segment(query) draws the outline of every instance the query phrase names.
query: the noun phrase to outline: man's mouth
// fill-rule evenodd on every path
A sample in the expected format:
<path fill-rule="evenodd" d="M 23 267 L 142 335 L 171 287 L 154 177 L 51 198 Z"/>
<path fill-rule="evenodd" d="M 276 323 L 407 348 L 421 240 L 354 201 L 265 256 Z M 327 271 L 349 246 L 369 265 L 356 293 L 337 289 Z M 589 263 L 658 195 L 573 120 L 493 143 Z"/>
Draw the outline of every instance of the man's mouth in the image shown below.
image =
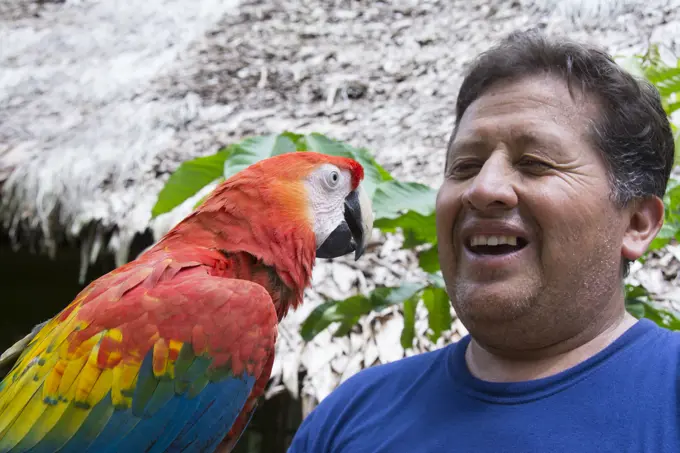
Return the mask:
<path fill-rule="evenodd" d="M 502 255 L 516 252 L 527 246 L 528 242 L 525 238 L 517 236 L 474 235 L 465 240 L 465 247 L 471 252 L 478 255 Z"/>

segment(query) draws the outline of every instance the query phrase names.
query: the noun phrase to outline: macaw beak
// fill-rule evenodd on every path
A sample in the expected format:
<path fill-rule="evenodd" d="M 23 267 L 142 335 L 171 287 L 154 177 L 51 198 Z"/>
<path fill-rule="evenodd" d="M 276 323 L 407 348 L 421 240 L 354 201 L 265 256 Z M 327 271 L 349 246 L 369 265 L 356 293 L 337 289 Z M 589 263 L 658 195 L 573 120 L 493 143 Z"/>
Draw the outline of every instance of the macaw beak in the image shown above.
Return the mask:
<path fill-rule="evenodd" d="M 359 259 L 363 254 L 372 232 L 374 217 L 371 200 L 361 185 L 347 196 L 344 203 L 344 219 L 321 245 L 317 250 L 316 254 L 317 258 L 334 258 L 354 252 L 355 261 Z"/>

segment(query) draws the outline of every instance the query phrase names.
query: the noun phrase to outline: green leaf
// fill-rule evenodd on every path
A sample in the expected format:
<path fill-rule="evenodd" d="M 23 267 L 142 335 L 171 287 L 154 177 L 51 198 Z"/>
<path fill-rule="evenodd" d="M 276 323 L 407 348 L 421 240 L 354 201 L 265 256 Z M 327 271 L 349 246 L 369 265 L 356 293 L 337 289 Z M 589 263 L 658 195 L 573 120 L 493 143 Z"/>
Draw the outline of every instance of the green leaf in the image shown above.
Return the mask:
<path fill-rule="evenodd" d="M 360 316 L 353 316 L 342 320 L 340 324 L 332 336 L 336 337 L 340 337 L 348 335 L 352 329 L 360 320 Z"/>
<path fill-rule="evenodd" d="M 374 311 L 380 310 L 388 306 L 402 303 L 417 294 L 426 285 L 413 283 L 407 283 L 398 287 L 379 287 L 367 296 L 361 295 L 355 295 L 343 300 L 333 300 L 325 302 L 318 307 L 303 321 L 300 332 L 303 339 L 308 342 L 334 322 L 340 322 L 341 326 L 335 333 L 336 337 L 345 334 L 359 321 L 360 317 Z"/>
<path fill-rule="evenodd" d="M 656 236 L 652 241 L 648 247 L 647 252 L 649 252 L 662 249 L 664 247 L 669 244 L 671 240 L 667 238 L 663 238 L 659 236 Z"/>
<path fill-rule="evenodd" d="M 436 228 L 436 219 L 434 213 L 428 216 L 424 216 L 413 211 L 409 211 L 404 214 L 394 219 L 384 218 L 375 219 L 374 226 L 384 232 L 394 232 L 398 229 L 402 230 L 405 238 L 404 243 L 404 248 L 411 248 L 426 243 L 434 243 L 437 241 Z"/>
<path fill-rule="evenodd" d="M 305 140 L 305 136 L 303 134 L 299 134 L 289 131 L 285 131 L 279 135 L 286 138 L 287 138 L 295 144 L 297 151 L 307 151 L 307 145 Z"/>
<path fill-rule="evenodd" d="M 651 83 L 655 85 L 662 97 L 667 97 L 676 92 L 680 92 L 680 67 L 659 67 L 650 69 L 646 73 L 647 77 Z"/>
<path fill-rule="evenodd" d="M 222 176 L 224 164 L 229 155 L 229 150 L 219 150 L 216 154 L 197 158 L 182 163 L 170 177 L 160 192 L 156 203 L 152 209 L 152 218 L 164 213 L 167 213 L 198 192 L 205 186 L 218 179 Z"/>
<path fill-rule="evenodd" d="M 376 218 L 385 218 L 394 219 L 398 217 L 406 211 L 412 211 L 425 216 L 431 215 L 435 210 L 436 197 L 437 191 L 424 184 L 412 182 L 402 182 L 393 180 L 380 183 L 376 189 L 373 201 Z"/>
<path fill-rule="evenodd" d="M 626 310 L 638 319 L 646 318 L 654 322 L 661 327 L 672 330 L 680 330 L 680 318 L 677 312 L 666 308 L 655 302 L 653 302 L 649 293 L 642 285 L 634 285 L 626 284 L 626 293 L 625 298 Z"/>
<path fill-rule="evenodd" d="M 251 165 L 263 159 L 278 155 L 297 151 L 297 147 L 294 141 L 290 139 L 291 133 L 287 135 L 282 135 L 274 134 L 262 136 L 250 137 L 237 144 L 233 145 L 229 157 L 226 161 L 224 167 L 224 177 L 228 178 Z"/>
<path fill-rule="evenodd" d="M 666 206 L 667 210 L 677 210 L 680 199 L 680 181 L 673 178 L 669 178 L 669 179 L 663 199 L 664 203 Z"/>
<path fill-rule="evenodd" d="M 415 337 L 415 316 L 418 300 L 416 297 L 405 300 L 403 307 L 404 326 L 400 338 L 400 343 L 403 348 L 406 349 L 413 347 L 413 341 Z"/>
<path fill-rule="evenodd" d="M 335 307 L 339 302 L 335 300 L 328 300 L 314 308 L 301 325 L 300 333 L 303 340 L 308 341 L 312 339 L 332 323 L 343 319 L 342 315 L 338 314 Z"/>
<path fill-rule="evenodd" d="M 431 332 L 428 336 L 432 342 L 436 342 L 443 332 L 447 330 L 451 327 L 452 319 L 450 309 L 450 302 L 447 293 L 442 289 L 434 286 L 430 286 L 423 291 L 423 301 L 428 311 L 428 322 Z"/>
<path fill-rule="evenodd" d="M 680 238 L 680 185 L 678 180 L 670 177 L 663 199 L 665 210 L 665 216 L 664 223 L 659 232 L 648 248 L 648 252 L 659 249 L 670 243 L 671 240 Z"/>
<path fill-rule="evenodd" d="M 308 150 L 330 155 L 346 157 L 352 158 L 356 160 L 363 166 L 365 175 L 363 184 L 368 196 L 372 198 L 377 185 L 381 182 L 387 180 L 391 180 L 392 176 L 381 166 L 377 163 L 369 151 L 363 148 L 355 148 L 350 145 L 330 138 L 318 133 L 312 133 L 305 136 L 305 140 Z"/>
<path fill-rule="evenodd" d="M 636 301 L 626 302 L 626 310 L 633 316 L 638 319 L 644 318 L 645 312 L 645 308 L 642 302 Z"/>
<path fill-rule="evenodd" d="M 437 244 L 435 242 L 432 247 L 427 250 L 423 251 L 418 254 L 418 258 L 419 266 L 426 272 L 435 272 L 440 269 L 440 265 L 439 261 L 438 256 Z"/>
<path fill-rule="evenodd" d="M 680 110 L 680 101 L 675 101 L 677 102 L 672 102 L 666 103 L 665 108 L 665 110 L 668 116 L 669 116 L 675 112 L 675 111 Z"/>
<path fill-rule="evenodd" d="M 411 182 L 407 183 L 394 180 L 389 180 L 381 183 L 376 189 L 373 202 L 376 219 L 373 225 L 385 232 L 394 232 L 398 229 L 402 230 L 405 238 L 404 247 L 410 248 L 420 244 L 436 242 L 435 204 L 436 198 L 436 191 L 425 185 Z"/>
<path fill-rule="evenodd" d="M 638 299 L 626 302 L 626 310 L 638 319 L 644 318 L 649 319 L 661 327 L 671 330 L 676 331 L 680 330 L 680 318 L 677 312 L 672 311 L 662 307 L 658 304 L 648 301 Z"/>
<path fill-rule="evenodd" d="M 677 213 L 668 216 L 669 221 L 664 223 L 656 237 L 667 239 L 671 239 L 675 237 L 678 233 L 679 229 L 679 225 L 676 224 L 677 218 Z"/>
<path fill-rule="evenodd" d="M 438 272 L 428 273 L 428 279 L 431 285 L 433 285 L 437 287 L 446 291 L 446 285 L 441 271 L 436 271 Z"/>
<path fill-rule="evenodd" d="M 626 284 L 625 286 L 626 296 L 626 300 L 631 299 L 630 300 L 642 298 L 648 299 L 649 295 L 648 291 L 641 285 L 636 285 Z"/>

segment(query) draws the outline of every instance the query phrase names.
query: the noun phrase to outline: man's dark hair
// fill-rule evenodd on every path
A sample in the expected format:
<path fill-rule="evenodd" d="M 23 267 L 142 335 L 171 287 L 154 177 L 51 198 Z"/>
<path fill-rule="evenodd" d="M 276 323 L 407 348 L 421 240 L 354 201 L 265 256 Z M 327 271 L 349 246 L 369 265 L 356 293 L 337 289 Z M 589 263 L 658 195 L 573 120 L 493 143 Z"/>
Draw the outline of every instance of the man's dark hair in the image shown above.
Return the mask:
<path fill-rule="evenodd" d="M 497 82 L 514 80 L 545 73 L 556 75 L 564 79 L 572 94 L 575 87 L 587 95 L 594 95 L 599 114 L 592 123 L 589 133 L 594 147 L 600 151 L 608 168 L 612 200 L 619 206 L 624 206 L 633 200 L 654 195 L 663 198 L 674 161 L 674 141 L 672 131 L 658 92 L 655 87 L 645 80 L 637 79 L 623 69 L 604 50 L 561 37 L 549 38 L 538 31 L 532 30 L 512 33 L 504 40 L 478 57 L 469 68 L 460 88 L 456 106 L 455 127 L 448 146 L 453 142 L 461 119 L 467 108 Z M 623 269 L 626 275 L 630 263 L 626 262 Z"/>

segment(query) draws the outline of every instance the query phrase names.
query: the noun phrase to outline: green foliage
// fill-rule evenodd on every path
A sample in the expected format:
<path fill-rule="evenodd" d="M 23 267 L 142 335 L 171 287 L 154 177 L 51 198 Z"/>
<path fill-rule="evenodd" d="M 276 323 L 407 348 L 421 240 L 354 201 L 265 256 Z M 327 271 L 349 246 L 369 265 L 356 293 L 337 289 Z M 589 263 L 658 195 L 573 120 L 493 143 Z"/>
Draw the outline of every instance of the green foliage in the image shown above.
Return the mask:
<path fill-rule="evenodd" d="M 201 157 L 182 163 L 179 167 L 170 177 L 158 195 L 158 199 L 152 210 L 152 217 L 168 212 L 198 192 L 205 186 L 222 177 L 224 165 L 230 153 L 226 150 L 222 150 L 217 153 L 209 156 Z"/>
<path fill-rule="evenodd" d="M 680 181 L 670 178 L 663 200 L 665 209 L 665 218 L 664 223 L 659 233 L 650 245 L 649 252 L 663 248 L 672 241 L 676 241 L 680 240 L 680 212 L 678 208 L 680 207 Z"/>
<path fill-rule="evenodd" d="M 639 285 L 626 285 L 626 310 L 638 319 L 646 318 L 651 320 L 660 326 L 672 330 L 680 330 L 680 318 L 678 314 L 652 301 L 647 290 L 643 287 Z"/>
<path fill-rule="evenodd" d="M 301 328 L 301 336 L 308 341 L 333 324 L 337 325 L 332 335 L 339 336 L 346 335 L 362 316 L 396 305 L 403 306 L 404 327 L 400 338 L 403 348 L 411 348 L 415 337 L 415 315 L 417 306 L 422 302 L 428 313 L 428 338 L 434 342 L 451 326 L 452 321 L 450 305 L 439 266 L 435 218 L 435 190 L 423 184 L 399 181 L 378 164 L 367 149 L 354 147 L 318 133 L 302 134 L 285 132 L 281 134 L 251 137 L 226 147 L 213 155 L 197 158 L 183 163 L 171 177 L 159 195 L 158 201 L 153 210 L 153 217 L 169 211 L 196 193 L 207 184 L 227 178 L 259 160 L 282 153 L 314 151 L 327 154 L 354 158 L 363 165 L 366 176 L 364 185 L 373 202 L 376 216 L 374 226 L 384 232 L 403 232 L 404 246 L 417 252 L 419 265 L 428 277 L 425 283 L 405 282 L 395 287 L 379 287 L 369 294 L 358 294 L 343 300 L 327 300 L 315 309 L 304 322 Z M 668 116 L 680 109 L 680 62 L 674 67 L 662 65 L 657 47 L 651 47 L 647 54 L 626 59 L 621 63 L 633 73 L 646 78 L 659 89 Z M 680 318 L 652 301 L 651 295 L 642 287 L 627 285 L 626 290 L 626 304 L 628 311 L 638 318 L 647 317 L 665 328 L 680 330 Z M 650 253 L 680 239 L 680 182 L 671 179 L 664 200 L 667 218 L 661 232 L 651 245 Z M 680 128 L 673 124 L 677 149 L 680 142 Z"/>
<path fill-rule="evenodd" d="M 445 289 L 437 286 L 431 285 L 424 290 L 422 295 L 423 301 L 428 313 L 429 326 L 431 331 L 428 335 L 429 339 L 434 342 L 440 337 L 442 333 L 450 328 L 452 321 L 450 301 Z"/>
<path fill-rule="evenodd" d="M 402 304 L 413 299 L 426 288 L 426 284 L 406 283 L 398 287 L 379 287 L 368 295 L 356 295 L 340 301 L 329 300 L 317 307 L 301 325 L 301 335 L 304 340 L 309 341 L 334 322 L 341 322 L 334 335 L 339 336 L 345 335 L 359 320 L 363 316 L 373 311 L 379 310 L 395 304 Z"/>
<path fill-rule="evenodd" d="M 405 239 L 405 247 L 411 248 L 417 245 L 436 242 L 435 213 L 435 203 L 436 191 L 429 187 L 418 183 L 408 183 L 390 180 L 382 183 L 378 186 L 373 197 L 374 208 L 376 216 L 375 226 L 384 232 L 394 232 L 398 229 L 402 229 Z"/>
<path fill-rule="evenodd" d="M 641 55 L 636 55 L 619 59 L 619 63 L 625 68 L 636 76 L 644 78 L 656 87 L 659 92 L 665 112 L 670 117 L 680 109 L 680 59 L 677 60 L 674 66 L 669 66 L 662 61 L 658 45 L 651 45 L 645 54 Z M 680 128 L 678 124 L 671 119 L 671 126 L 675 138 L 676 150 L 680 149 Z M 676 152 L 675 163 L 676 165 L 680 164 L 680 153 Z"/>
<path fill-rule="evenodd" d="M 401 337 L 401 343 L 404 348 L 412 347 L 415 334 L 415 311 L 418 304 L 422 301 L 428 311 L 429 337 L 434 342 L 440 337 L 441 333 L 449 328 L 452 321 L 449 300 L 443 285 L 443 281 L 440 276 L 432 275 L 425 283 L 406 282 L 396 287 L 378 287 L 368 295 L 358 294 L 342 300 L 327 300 L 313 311 L 303 323 L 301 329 L 301 335 L 307 342 L 334 323 L 340 323 L 332 335 L 337 336 L 346 335 L 362 316 L 398 304 L 404 306 L 404 326 Z"/>

